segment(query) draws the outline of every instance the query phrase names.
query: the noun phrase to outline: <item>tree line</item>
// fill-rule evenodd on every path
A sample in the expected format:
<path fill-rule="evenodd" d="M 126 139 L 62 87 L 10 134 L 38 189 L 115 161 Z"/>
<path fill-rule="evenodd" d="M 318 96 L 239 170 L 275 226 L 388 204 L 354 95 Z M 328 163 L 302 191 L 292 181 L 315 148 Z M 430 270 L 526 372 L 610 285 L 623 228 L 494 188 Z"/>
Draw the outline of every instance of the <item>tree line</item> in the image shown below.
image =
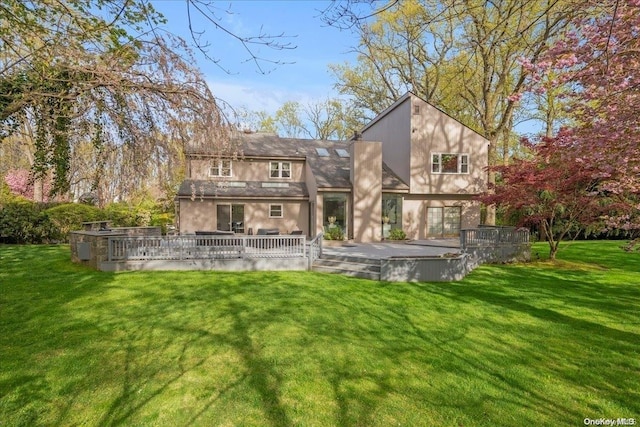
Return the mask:
<path fill-rule="evenodd" d="M 0 102 L 1 172 L 8 173 L 8 165 L 29 167 L 32 172 L 38 198 L 46 187 L 54 196 L 94 192 L 100 201 L 126 199 L 142 192 L 170 194 L 182 177 L 182 154 L 187 144 L 205 145 L 222 155 L 235 152 L 228 130 L 245 126 L 286 136 L 325 139 L 348 139 L 359 127 L 409 90 L 486 136 L 490 142 L 489 192 L 481 199 L 488 207 L 488 222 L 505 221 L 541 228 L 550 240 L 551 255 L 556 254 L 558 242 L 578 230 L 623 230 L 633 235 L 638 229 L 639 156 L 638 87 L 637 83 L 639 7 L 635 0 L 537 0 L 519 3 L 508 0 L 408 0 L 404 1 L 344 0 L 328 3 L 320 18 L 327 24 L 359 34 L 356 63 L 330 64 L 340 98 L 305 105 L 288 101 L 273 116 L 264 112 L 244 112 L 237 117 L 227 118 L 189 57 L 187 42 L 158 29 L 164 19 L 146 0 L 9 0 L 0 5 L 0 15 L 9 25 L 0 26 Z M 293 47 L 278 42 L 278 37 L 237 38 L 246 46 L 255 41 L 278 49 Z M 187 6 L 211 15 L 215 3 L 201 0 L 184 0 Z M 539 133 L 522 140 L 516 126 L 535 120 Z"/>

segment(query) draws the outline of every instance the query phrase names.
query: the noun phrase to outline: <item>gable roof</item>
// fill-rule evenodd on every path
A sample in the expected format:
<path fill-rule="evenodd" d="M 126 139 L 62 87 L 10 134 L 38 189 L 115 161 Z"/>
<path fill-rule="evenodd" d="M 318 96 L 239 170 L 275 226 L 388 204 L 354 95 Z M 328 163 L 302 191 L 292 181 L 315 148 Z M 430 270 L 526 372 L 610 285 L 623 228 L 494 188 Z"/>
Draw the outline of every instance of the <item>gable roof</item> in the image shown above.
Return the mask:
<path fill-rule="evenodd" d="M 305 159 L 312 172 L 319 189 L 351 189 L 350 174 L 350 158 L 340 156 L 336 150 L 341 149 L 349 151 L 350 145 L 348 141 L 283 138 L 271 133 L 242 133 L 237 136 L 238 145 L 245 158 L 278 159 Z M 382 174 L 383 190 L 408 191 L 409 187 L 383 162 Z M 323 148 L 327 150 L 328 156 L 320 156 L 315 148 Z"/>
<path fill-rule="evenodd" d="M 399 98 L 388 107 L 380 113 L 362 128 L 361 132 L 364 132 L 399 106 L 409 99 L 414 97 L 425 103 L 433 108 L 439 112 L 449 117 L 483 138 L 487 139 L 485 135 L 461 122 L 450 114 L 421 97 L 410 91 L 409 91 Z"/>

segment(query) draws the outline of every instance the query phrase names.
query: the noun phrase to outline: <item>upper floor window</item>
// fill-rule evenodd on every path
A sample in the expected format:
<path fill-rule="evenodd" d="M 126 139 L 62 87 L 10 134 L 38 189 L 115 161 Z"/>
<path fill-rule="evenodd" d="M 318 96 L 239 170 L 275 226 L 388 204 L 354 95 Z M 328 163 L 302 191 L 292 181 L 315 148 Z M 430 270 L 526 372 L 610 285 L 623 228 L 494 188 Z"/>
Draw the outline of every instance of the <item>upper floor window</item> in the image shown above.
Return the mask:
<path fill-rule="evenodd" d="M 270 178 L 291 178 L 291 162 L 270 162 Z"/>
<path fill-rule="evenodd" d="M 232 177 L 232 165 L 230 160 L 219 160 L 217 161 L 213 161 L 210 170 L 210 176 L 215 177 Z"/>
<path fill-rule="evenodd" d="M 466 174 L 469 170 L 468 154 L 435 153 L 437 154 L 432 154 L 432 173 L 441 173 Z"/>

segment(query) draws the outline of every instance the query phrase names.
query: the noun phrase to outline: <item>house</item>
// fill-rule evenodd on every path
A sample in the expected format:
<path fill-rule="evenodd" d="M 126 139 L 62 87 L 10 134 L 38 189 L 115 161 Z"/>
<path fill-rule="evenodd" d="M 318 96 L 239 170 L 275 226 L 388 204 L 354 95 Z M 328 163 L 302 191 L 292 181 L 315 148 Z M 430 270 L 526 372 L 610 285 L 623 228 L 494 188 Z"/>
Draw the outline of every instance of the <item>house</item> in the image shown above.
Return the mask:
<path fill-rule="evenodd" d="M 205 153 L 191 152 L 187 158 L 187 177 L 180 187 L 176 199 L 180 232 L 186 235 L 204 230 L 222 230 L 245 234 L 257 234 L 258 230 L 277 229 L 284 233 L 300 230 L 310 237 L 339 227 L 346 237 L 356 242 L 380 241 L 394 228 L 402 229 L 410 239 L 457 236 L 461 228 L 472 227 L 480 224 L 480 205 L 473 198 L 486 189 L 486 168 L 488 164 L 488 140 L 415 95 L 407 93 L 367 125 L 360 133 L 360 137 L 351 141 L 333 141 L 281 138 L 274 134 L 258 133 L 238 133 L 235 138 L 242 155 L 237 158 L 221 157 Z"/>

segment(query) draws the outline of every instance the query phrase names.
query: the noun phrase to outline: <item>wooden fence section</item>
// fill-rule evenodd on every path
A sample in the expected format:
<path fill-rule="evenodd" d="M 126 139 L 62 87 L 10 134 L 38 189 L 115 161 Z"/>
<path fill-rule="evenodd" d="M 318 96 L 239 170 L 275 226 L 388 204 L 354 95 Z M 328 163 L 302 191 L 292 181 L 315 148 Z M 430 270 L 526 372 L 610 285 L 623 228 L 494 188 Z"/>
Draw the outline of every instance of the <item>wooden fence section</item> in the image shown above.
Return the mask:
<path fill-rule="evenodd" d="M 112 236 L 108 238 L 108 261 L 179 260 L 228 259 L 274 258 L 303 258 L 307 256 L 305 241 L 305 236 L 292 236 L 288 235 L 270 236 L 226 236 L 204 235 L 202 236 L 178 236 L 150 237 Z"/>

